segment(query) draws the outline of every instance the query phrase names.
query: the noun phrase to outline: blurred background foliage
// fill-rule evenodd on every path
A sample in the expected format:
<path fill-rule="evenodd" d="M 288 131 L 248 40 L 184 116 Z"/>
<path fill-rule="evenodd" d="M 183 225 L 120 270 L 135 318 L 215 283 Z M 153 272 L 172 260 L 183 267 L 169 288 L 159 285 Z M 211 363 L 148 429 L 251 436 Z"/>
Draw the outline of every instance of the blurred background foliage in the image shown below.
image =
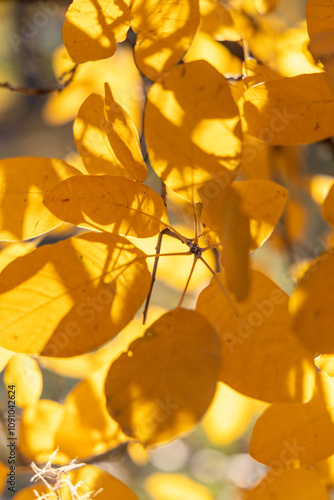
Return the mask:
<path fill-rule="evenodd" d="M 142 499 L 167 500 L 178 498 L 185 500 L 225 500 L 238 497 L 238 489 L 250 487 L 266 468 L 255 462 L 247 453 L 252 423 L 266 405 L 241 395 L 221 383 L 213 404 L 200 426 L 184 438 L 147 452 L 139 444 L 131 444 L 126 452 L 103 454 L 98 460 L 101 465 L 131 486 Z M 83 65 L 76 69 L 73 80 L 62 92 L 55 91 L 38 96 L 30 96 L 0 88 L 0 157 L 33 156 L 60 158 L 74 164 L 78 161 L 72 130 L 73 121 L 82 102 L 92 92 L 103 93 L 103 83 L 108 80 L 116 100 L 129 112 L 141 134 L 145 92 L 151 83 L 140 75 L 133 62 L 132 46 L 136 39 L 131 32 L 113 58 Z M 257 159 L 265 178 L 268 165 L 276 165 L 281 177 L 272 179 L 289 186 L 290 198 L 283 220 L 271 239 L 253 255 L 254 263 L 287 292 L 292 290 L 293 282 L 305 260 L 312 258 L 325 248 L 326 241 L 332 241 L 332 235 L 325 233 L 325 225 L 321 220 L 319 206 L 332 182 L 333 168 L 333 143 L 328 140 L 315 145 L 299 147 L 270 148 L 266 162 L 259 151 Z M 63 74 L 74 67 L 61 44 L 61 29 L 69 0 L 0 0 L 0 83 L 8 82 L 30 88 L 47 89 L 56 88 Z M 306 0 L 280 0 L 277 10 L 265 16 L 248 17 L 258 29 L 250 44 L 251 52 L 260 60 L 285 76 L 292 76 L 299 73 L 319 71 L 307 50 L 308 41 L 304 18 Z M 184 61 L 205 57 L 226 76 L 237 76 L 241 73 L 242 53 L 237 42 L 215 42 L 204 30 L 197 35 Z M 62 402 L 81 377 L 69 369 L 68 377 L 64 377 L 64 368 L 46 363 L 42 367 L 43 391 L 40 397 Z M 161 281 L 154 293 L 153 307 L 175 308 L 175 290 L 182 289 L 188 272 L 181 263 L 175 262 L 173 279 L 167 264 L 160 263 Z M 200 286 L 204 287 L 210 278 L 203 269 L 194 280 L 186 306 L 193 306 Z M 29 459 L 21 453 L 17 459 L 21 474 L 18 486 L 26 485 L 30 476 Z M 170 193 L 169 206 L 173 217 L 184 225 L 189 222 L 186 209 L 182 212 Z M 6 460 L 5 434 L 3 432 L 0 459 Z M 151 170 L 148 183 L 159 190 L 156 178 Z M 3 385 L 1 411 L 7 408 Z M 17 378 L 23 392 L 30 390 Z M 168 242 L 165 251 L 172 251 L 173 242 Z M 32 401 L 37 395 L 28 393 Z M 23 398 L 20 405 L 26 406 Z"/>

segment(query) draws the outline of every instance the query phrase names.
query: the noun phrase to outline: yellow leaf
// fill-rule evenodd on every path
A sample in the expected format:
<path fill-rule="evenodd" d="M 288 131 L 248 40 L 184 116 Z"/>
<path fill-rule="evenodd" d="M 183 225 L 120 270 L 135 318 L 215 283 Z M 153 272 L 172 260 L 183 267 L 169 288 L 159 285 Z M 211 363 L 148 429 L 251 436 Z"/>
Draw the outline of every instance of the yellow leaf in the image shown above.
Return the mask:
<path fill-rule="evenodd" d="M 283 470 L 279 469 L 278 471 L 274 470 L 270 471 L 258 485 L 252 489 L 244 493 L 242 497 L 243 500 L 305 500 L 328 500 L 328 492 L 322 482 L 320 475 L 315 471 L 311 469 L 297 469 Z"/>
<path fill-rule="evenodd" d="M 334 356 L 331 354 L 324 354 L 319 356 L 315 359 L 315 363 L 317 367 L 331 377 L 334 377 Z"/>
<path fill-rule="evenodd" d="M 307 0 L 306 9 L 305 13 L 307 22 L 307 27 L 310 38 L 318 34 L 327 32 L 334 31 L 334 6 L 332 0 Z"/>
<path fill-rule="evenodd" d="M 126 169 L 133 173 L 135 180 L 144 181 L 147 176 L 147 168 L 143 160 L 141 152 L 138 134 L 136 129 L 129 116 L 115 100 L 107 83 L 105 85 L 105 110 L 107 121 L 107 127 L 106 132 L 113 151 L 120 164 L 122 164 Z"/>
<path fill-rule="evenodd" d="M 241 140 L 242 136 L 238 109 L 233 99 L 227 82 L 220 73 L 205 61 L 196 61 L 174 67 L 161 83 L 155 83 L 150 90 L 145 112 L 145 130 L 148 153 L 153 168 L 167 186 L 190 201 L 201 201 L 196 190 L 210 180 L 207 196 L 212 195 L 211 191 L 216 190 L 218 186 L 227 186 L 235 178 L 241 157 Z"/>
<path fill-rule="evenodd" d="M 208 488 L 184 475 L 179 474 L 155 473 L 148 476 L 145 481 L 145 487 L 150 496 L 155 500 L 176 500 L 180 499 L 185 500 L 214 500 Z"/>
<path fill-rule="evenodd" d="M 241 202 L 239 194 L 232 188 L 227 188 L 225 195 L 222 201 L 221 212 L 216 213 L 216 222 L 217 216 L 221 218 L 221 221 L 218 220 L 218 224 L 217 233 L 222 244 L 221 257 L 221 262 L 226 272 L 226 280 L 228 287 L 234 294 L 237 300 L 245 300 L 248 294 L 249 288 L 248 255 L 251 245 L 251 237 L 249 220 L 243 212 L 241 208 Z"/>
<path fill-rule="evenodd" d="M 0 195 L 0 239 L 13 241 L 32 238 L 59 226 L 61 222 L 45 208 L 42 202 L 45 194 L 62 180 L 80 174 L 78 170 L 61 160 L 45 158 L 29 157 L 20 157 L 0 160 L 0 181 L 2 188 Z"/>
<path fill-rule="evenodd" d="M 84 63 L 77 67 L 74 78 L 69 85 L 60 92 L 50 95 L 43 109 L 43 117 L 46 122 L 52 125 L 61 125 L 75 118 L 82 103 L 92 93 L 104 94 L 104 82 L 108 82 L 112 89 L 115 99 L 128 113 L 140 134 L 142 126 L 142 114 L 144 98 L 142 79 L 134 63 L 132 50 L 129 46 L 119 45 L 115 54 L 110 59 Z M 53 56 L 53 69 L 58 79 L 67 71 L 72 70 L 74 65 L 63 45 L 57 48 Z"/>
<path fill-rule="evenodd" d="M 236 41 L 240 40 L 240 36 L 241 36 L 229 10 L 221 3 L 214 0 L 200 0 L 200 11 L 201 15 L 200 30 L 208 34 L 216 40 L 223 40 Z"/>
<path fill-rule="evenodd" d="M 231 296 L 233 307 L 222 291 L 217 279 L 213 278 L 212 283 L 201 292 L 195 309 L 208 318 L 219 334 L 221 342 L 221 351 L 222 361 L 220 373 L 220 380 L 239 392 L 248 396 L 269 402 L 278 401 L 303 401 L 308 400 L 312 397 L 314 385 L 314 367 L 312 355 L 302 345 L 294 335 L 290 327 L 290 319 L 288 313 L 288 296 L 268 278 L 258 271 L 251 270 L 251 282 L 249 295 L 244 302 L 238 302 Z M 217 275 L 224 286 L 226 280 L 223 272 Z"/>
<path fill-rule="evenodd" d="M 135 60 L 138 67 L 142 72 L 152 80 L 156 80 L 158 76 L 170 70 L 183 56 L 187 50 L 196 31 L 200 20 L 198 0 L 184 0 L 181 2 L 171 2 L 167 0 L 162 0 L 158 3 L 154 0 L 134 0 L 131 9 L 133 18 L 131 24 L 132 29 L 137 33 L 137 42 L 135 46 Z"/>
<path fill-rule="evenodd" d="M 324 373 L 319 372 L 316 376 L 317 380 L 316 390 L 312 399 L 306 403 L 276 403 L 272 405 L 260 416 L 254 427 L 249 449 L 251 456 L 260 462 L 275 468 L 282 468 L 298 461 L 301 466 L 311 465 L 332 455 L 334 451 L 334 382 Z"/>
<path fill-rule="evenodd" d="M 93 61 L 110 57 L 116 52 L 117 42 L 124 40 L 130 25 L 130 17 L 129 0 L 125 0 L 120 3 L 108 0 L 74 0 L 68 9 L 65 18 L 62 34 L 64 43 L 70 56 L 75 62 L 80 63 L 88 61 Z"/>
<path fill-rule="evenodd" d="M 116 235 L 96 233 L 89 233 L 53 244 L 40 247 L 26 256 L 19 258 L 7 266 L 0 276 L 0 306 L 2 319 L 0 329 L 0 340 L 1 346 L 17 352 L 30 353 L 40 353 L 44 355 L 65 357 L 78 355 L 96 348 L 111 339 L 131 320 L 148 293 L 151 279 L 145 261 L 145 255 L 130 242 Z"/>
<path fill-rule="evenodd" d="M 120 356 L 111 366 L 106 379 L 105 389 L 107 401 L 107 408 L 110 414 L 121 426 L 124 433 L 137 439 L 145 445 L 152 445 L 169 440 L 186 431 L 198 422 L 209 406 L 214 395 L 220 362 L 218 341 L 216 333 L 207 320 L 195 311 L 178 308 L 163 315 L 147 329 L 143 337 L 134 341 L 129 347 L 128 351 Z"/>
<path fill-rule="evenodd" d="M 334 455 L 332 455 L 326 459 L 315 464 L 314 465 L 314 466 L 316 470 L 319 474 L 320 475 L 323 482 L 326 486 L 327 488 L 332 489 L 334 488 Z"/>
<path fill-rule="evenodd" d="M 214 399 L 210 407 L 203 420 L 202 424 L 203 428 L 211 443 L 218 446 L 227 446 L 243 436 L 260 410 L 265 408 L 265 404 L 261 402 L 253 400 L 238 393 L 223 383 L 218 383 L 216 393 Z M 228 412 L 225 411 L 228 407 Z"/>
<path fill-rule="evenodd" d="M 115 360 L 123 351 L 127 350 L 130 343 L 144 333 L 145 327 L 139 319 L 135 318 L 124 328 L 106 345 L 92 352 L 86 353 L 81 355 L 68 358 L 54 358 L 40 357 L 39 361 L 41 366 L 64 377 L 69 377 L 77 379 L 86 379 L 88 374 L 92 374 L 97 370 L 103 366 L 109 366 L 112 360 Z M 150 306 L 150 314 L 155 311 L 156 307 Z M 161 310 L 158 308 L 160 315 Z"/>
<path fill-rule="evenodd" d="M 250 221 L 250 231 L 252 239 L 252 250 L 263 244 L 270 236 L 279 220 L 285 206 L 288 194 L 287 190 L 282 186 L 276 183 L 265 180 L 255 180 L 243 181 L 233 183 L 233 189 L 240 195 L 240 209 Z"/>
<path fill-rule="evenodd" d="M 303 144 L 316 142 L 324 139 L 334 134 L 334 122 L 333 118 L 334 108 L 334 94 L 328 76 L 322 73 L 305 74 L 281 80 L 271 81 L 248 88 L 244 94 L 243 116 L 247 133 L 252 135 L 271 145 Z M 299 92 L 302 87 L 304 92 Z"/>
<path fill-rule="evenodd" d="M 328 75 L 331 81 L 332 85 L 334 85 L 334 31 L 332 32 L 320 33 L 313 36 L 311 40 L 309 45 L 309 49 L 315 60 L 315 61 L 319 61 L 323 64 Z"/>
<path fill-rule="evenodd" d="M 99 229 L 110 232 L 116 231 L 121 234 L 129 236 L 146 237 L 153 236 L 169 225 L 166 208 L 162 199 L 155 191 L 148 187 L 125 178 L 104 175 L 98 176 L 76 176 L 55 186 L 45 197 L 43 203 L 52 213 L 64 221 L 84 227 Z"/>
<path fill-rule="evenodd" d="M 43 380 L 42 375 L 36 360 L 29 356 L 21 354 L 16 354 L 8 362 L 4 376 L 5 385 L 15 385 L 16 397 L 15 403 L 19 406 L 25 407 L 36 404 L 40 397 L 43 387 Z"/>
<path fill-rule="evenodd" d="M 214 39 L 209 35 L 200 31 L 196 33 L 196 34 L 190 48 L 183 59 L 185 62 L 189 62 L 197 60 L 205 60 L 226 77 L 237 76 L 242 75 L 242 63 L 240 59 L 233 55 L 231 53 L 228 49 Z"/>
<path fill-rule="evenodd" d="M 334 317 L 332 298 L 334 291 L 334 259 L 333 250 L 321 254 L 309 267 L 290 298 L 289 304 L 289 308 L 292 319 L 293 328 L 300 340 L 310 349 L 320 354 L 325 354 L 334 353 L 334 338 L 328 333 L 331 331 Z"/>
<path fill-rule="evenodd" d="M 82 468 L 70 472 L 70 477 L 72 484 L 77 484 L 82 482 L 82 484 L 78 489 L 78 494 L 83 496 L 92 490 L 96 492 L 101 488 L 103 490 L 96 496 L 100 500 L 138 500 L 137 496 L 131 489 L 118 479 L 112 476 L 96 466 L 89 465 Z M 64 494 L 62 491 L 62 500 L 72 500 L 72 497 L 69 492 L 68 488 L 64 488 Z"/>
<path fill-rule="evenodd" d="M 28 406 L 23 413 L 19 433 L 19 450 L 25 455 L 35 461 L 40 463 L 47 462 L 52 454 L 56 449 L 57 445 L 55 436 L 63 417 L 64 411 L 64 406 L 54 401 L 42 399 L 34 406 Z M 67 463 L 68 457 L 60 452 L 56 457 L 56 463 Z"/>
<path fill-rule="evenodd" d="M 312 198 L 315 202 L 321 205 L 327 197 L 329 192 L 331 188 L 334 184 L 334 177 L 332 176 L 320 174 L 316 174 L 306 179 L 306 184 Z"/>
<path fill-rule="evenodd" d="M 56 444 L 59 448 L 60 452 L 64 454 L 70 459 L 78 458 L 83 459 L 86 457 L 103 453 L 109 449 L 115 447 L 127 438 L 120 432 L 119 425 L 112 419 L 107 411 L 105 404 L 104 391 L 104 382 L 108 368 L 108 363 L 101 368 L 87 379 L 78 384 L 69 394 L 65 400 L 63 416 L 55 435 Z"/>
<path fill-rule="evenodd" d="M 63 479 L 68 479 L 72 485 L 77 486 L 77 496 L 74 498 L 95 498 L 95 494 L 100 500 L 131 500 L 138 500 L 137 495 L 127 486 L 118 479 L 110 475 L 103 470 L 95 466 L 87 465 L 63 475 Z M 59 496 L 54 493 L 50 493 L 45 484 L 40 482 L 20 491 L 12 500 L 36 500 L 36 496 L 34 490 L 41 496 L 49 493 L 50 495 L 50 500 L 56 500 L 60 498 L 63 500 L 73 500 L 74 497 L 65 483 L 60 489 Z M 101 489 L 97 495 L 96 494 Z"/>
<path fill-rule="evenodd" d="M 144 181 L 147 176 L 147 168 L 142 158 L 137 131 L 129 116 L 125 111 L 113 98 L 108 84 L 105 85 L 106 101 L 102 96 L 95 94 L 90 95 L 82 105 L 75 121 L 73 131 L 78 151 L 88 172 L 93 175 L 102 174 L 117 176 L 123 176 L 135 181 Z"/>
<path fill-rule="evenodd" d="M 249 220 L 249 226 L 252 239 L 251 251 L 263 244 L 269 237 L 272 233 L 284 209 L 287 197 L 287 190 L 278 184 L 266 180 L 254 179 L 254 180 L 234 182 L 230 187 L 239 195 L 240 201 L 240 210 Z M 213 198 L 203 207 L 202 220 L 205 225 L 206 231 L 208 227 L 213 231 L 218 232 L 219 221 L 222 217 L 223 205 L 223 191 L 220 194 Z M 212 244 L 217 242 L 215 235 L 210 232 L 205 236 Z"/>
<path fill-rule="evenodd" d="M 132 441 L 133 442 L 129 442 L 127 448 L 127 452 L 129 456 L 134 463 L 136 465 L 140 467 L 140 466 L 144 466 L 148 464 L 150 460 L 150 456 L 148 450 L 145 448 L 139 443 Z"/>

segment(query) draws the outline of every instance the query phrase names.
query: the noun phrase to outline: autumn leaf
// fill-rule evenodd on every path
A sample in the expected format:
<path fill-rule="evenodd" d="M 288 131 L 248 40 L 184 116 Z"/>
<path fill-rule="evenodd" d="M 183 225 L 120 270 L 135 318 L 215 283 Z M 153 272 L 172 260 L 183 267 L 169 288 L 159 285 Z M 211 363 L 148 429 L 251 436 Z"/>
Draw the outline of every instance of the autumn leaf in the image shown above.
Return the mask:
<path fill-rule="evenodd" d="M 7 365 L 4 376 L 4 381 L 7 386 L 14 385 L 16 394 L 15 404 L 22 407 L 25 407 L 36 404 L 41 395 L 43 387 L 43 380 L 41 371 L 36 360 L 29 356 L 21 354 L 17 354 L 12 356 Z"/>
<path fill-rule="evenodd" d="M 144 181 L 147 176 L 147 168 L 142 158 L 137 130 L 126 111 L 114 100 L 109 85 L 105 84 L 106 99 L 99 95 L 95 94 L 90 95 L 82 105 L 74 124 L 74 135 L 78 151 L 88 172 L 93 175 L 104 174 L 115 176 L 123 176 L 135 181 Z"/>
<path fill-rule="evenodd" d="M 334 31 L 334 17 L 333 19 L 334 9 L 333 2 L 330 0 L 307 0 L 306 9 L 305 16 L 306 14 L 307 27 L 310 38 L 318 34 L 327 32 Z"/>
<path fill-rule="evenodd" d="M 169 440 L 186 431 L 198 422 L 208 408 L 214 395 L 220 365 L 219 344 L 216 332 L 202 315 L 194 311 L 178 308 L 163 315 L 145 331 L 144 336 L 134 341 L 129 347 L 128 351 L 122 354 L 111 366 L 106 379 L 105 390 L 107 401 L 107 408 L 110 414 L 121 426 L 124 433 L 137 439 L 145 445 L 153 445 Z"/>
<path fill-rule="evenodd" d="M 181 59 L 188 48 L 199 24 L 199 9 L 198 0 L 186 0 L 181 3 L 171 3 L 164 0 L 158 4 L 150 0 L 136 0 L 132 2 L 127 1 L 119 4 L 105 0 L 75 0 L 68 9 L 63 29 L 63 40 L 70 55 L 73 60 L 80 63 L 110 57 L 116 50 L 116 42 L 124 40 L 130 25 L 137 34 L 137 43 L 135 49 L 135 55 L 136 63 L 141 71 L 154 81 L 160 74 L 166 72 Z"/>
<path fill-rule="evenodd" d="M 294 469 L 286 470 L 280 469 L 278 470 L 269 470 L 268 474 L 263 478 L 261 482 L 242 496 L 242 500 L 270 500 L 274 498 L 277 500 L 314 500 L 315 498 L 321 500 L 328 500 L 328 491 L 322 483 L 320 475 L 315 471 L 311 469 Z"/>
<path fill-rule="evenodd" d="M 242 136 L 238 109 L 232 97 L 227 81 L 207 61 L 195 61 L 174 67 L 160 83 L 155 83 L 150 90 L 146 106 L 144 123 L 148 153 L 152 166 L 157 174 L 173 191 L 191 201 L 202 201 L 196 191 L 207 182 L 211 180 L 206 196 L 212 195 L 210 190 L 229 185 L 236 176 L 241 156 L 241 142 Z"/>
<path fill-rule="evenodd" d="M 0 306 L 2 318 L 0 329 L 0 345 L 15 352 L 30 353 L 64 357 L 73 356 L 87 352 L 100 346 L 115 336 L 132 318 L 147 295 L 150 284 L 150 276 L 145 261 L 145 255 L 132 244 L 120 236 L 108 234 L 90 233 L 41 247 L 30 253 L 17 259 L 7 266 L 0 276 Z"/>
<path fill-rule="evenodd" d="M 112 232 L 117 232 L 124 235 L 144 238 L 153 236 L 169 225 L 167 213 L 163 200 L 155 191 L 148 187 L 125 178 L 104 175 L 98 176 L 87 176 L 76 176 L 66 182 L 60 183 L 45 196 L 43 203 L 54 215 L 65 221 L 84 227 Z"/>
<path fill-rule="evenodd" d="M 74 0 L 68 9 L 65 18 L 62 34 L 64 43 L 70 56 L 75 62 L 80 63 L 106 58 L 111 56 L 115 53 L 118 41 L 124 40 L 130 25 L 130 16 L 129 1 L 126 0 L 120 3 L 107 0 Z"/>
<path fill-rule="evenodd" d="M 181 2 L 171 2 L 163 0 L 158 3 L 152 0 L 134 0 L 131 9 L 132 16 L 131 27 L 137 34 L 137 43 L 135 47 L 135 60 L 138 67 L 142 72 L 152 80 L 156 80 L 159 75 L 167 72 L 180 60 L 187 50 L 197 29 L 200 20 L 198 0 L 184 0 Z"/>
<path fill-rule="evenodd" d="M 321 73 L 315 73 L 296 76 L 282 80 L 271 81 L 250 87 L 244 93 L 244 102 L 242 115 L 244 120 L 245 130 L 252 135 L 271 145 L 307 144 L 319 141 L 329 137 L 334 134 L 334 122 L 333 118 L 334 104 L 334 95 L 328 75 Z M 304 92 L 299 92 L 302 87 Z"/>
<path fill-rule="evenodd" d="M 269 466 L 283 468 L 298 461 L 301 466 L 311 465 L 332 455 L 334 451 L 334 427 L 333 423 L 334 389 L 333 381 L 325 373 L 317 373 L 317 386 L 313 397 L 308 403 L 275 403 L 264 412 L 257 421 L 254 427 L 249 449 L 251 456 L 260 462 Z"/>
<path fill-rule="evenodd" d="M 61 224 L 60 220 L 49 212 L 42 203 L 45 194 L 60 182 L 70 177 L 80 175 L 79 171 L 62 160 L 33 157 L 20 157 L 0 160 L 0 176 L 2 189 L 0 195 L 0 239 L 5 240 L 16 241 L 35 237 L 53 229 Z"/>
<path fill-rule="evenodd" d="M 189 478 L 182 474 L 170 474 L 157 472 L 148 476 L 145 481 L 145 487 L 151 497 L 155 500 L 174 500 L 177 498 L 182 498 L 182 500 L 214 500 L 208 488 L 202 484 Z"/>
<path fill-rule="evenodd" d="M 55 436 L 63 417 L 64 411 L 64 406 L 54 401 L 46 399 L 41 399 L 34 405 L 26 407 L 22 416 L 19 433 L 19 450 L 24 454 L 37 462 L 43 463 L 48 461 L 50 456 L 57 447 Z M 68 461 L 68 456 L 59 453 L 56 457 L 56 463 L 62 464 Z"/>
<path fill-rule="evenodd" d="M 283 211 L 287 195 L 287 190 L 275 183 L 265 180 L 235 181 L 227 189 L 223 189 L 210 199 L 205 198 L 205 187 L 199 190 L 199 194 L 203 196 L 202 224 L 205 229 L 205 237 L 212 245 L 221 243 L 221 262 L 226 270 L 227 282 L 230 290 L 234 292 L 238 300 L 242 300 L 247 296 L 249 286 L 248 271 L 248 253 L 262 244 L 270 235 L 274 229 Z"/>
<path fill-rule="evenodd" d="M 314 367 L 312 354 L 306 350 L 294 335 L 290 325 L 288 310 L 288 296 L 267 277 L 258 271 L 251 270 L 249 295 L 245 301 L 239 303 L 231 293 L 229 300 L 222 290 L 221 284 L 225 285 L 226 279 L 224 271 L 216 276 L 220 279 L 213 278 L 209 286 L 200 293 L 195 309 L 209 319 L 213 327 L 217 329 L 220 338 L 222 363 L 219 377 L 221 381 L 245 395 L 268 402 L 279 401 L 306 401 L 312 397 L 314 385 Z"/>
<path fill-rule="evenodd" d="M 320 255 L 311 264 L 295 289 L 289 301 L 289 308 L 292 319 L 293 328 L 300 340 L 310 349 L 314 352 L 325 354 L 334 353 L 334 341 L 332 337 L 329 333 L 332 329 L 333 319 L 332 295 L 334 292 L 333 280 L 334 272 L 334 256 L 331 250 Z"/>

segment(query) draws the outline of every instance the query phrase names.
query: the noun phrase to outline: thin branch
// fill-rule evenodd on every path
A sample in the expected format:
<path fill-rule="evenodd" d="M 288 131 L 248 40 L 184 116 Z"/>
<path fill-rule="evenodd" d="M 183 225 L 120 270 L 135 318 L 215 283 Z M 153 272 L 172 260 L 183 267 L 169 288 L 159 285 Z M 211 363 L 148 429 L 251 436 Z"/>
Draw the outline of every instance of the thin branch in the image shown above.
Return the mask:
<path fill-rule="evenodd" d="M 47 87 L 33 88 L 25 87 L 7 82 L 0 83 L 0 88 L 6 89 L 15 92 L 21 93 L 26 95 L 35 96 L 39 96 L 44 95 L 55 92 L 60 92 L 64 90 L 72 81 L 78 67 L 77 63 L 72 69 L 63 73 L 60 77 L 58 85 Z M 70 75 L 63 83 L 62 81 L 66 75 Z"/>
<path fill-rule="evenodd" d="M 165 230 L 163 230 L 159 233 L 158 238 L 156 248 L 155 247 L 156 253 L 153 269 L 151 283 L 150 289 L 146 300 L 144 309 L 143 314 L 143 325 L 145 325 L 150 301 L 154 285 L 156 278 L 157 269 L 160 255 L 161 248 L 163 235 L 165 234 Z"/>
<path fill-rule="evenodd" d="M 195 268 L 197 262 L 199 257 L 198 255 L 194 254 L 194 258 L 192 266 L 183 292 L 177 307 L 181 307 L 183 301 L 187 291 L 189 284 Z"/>

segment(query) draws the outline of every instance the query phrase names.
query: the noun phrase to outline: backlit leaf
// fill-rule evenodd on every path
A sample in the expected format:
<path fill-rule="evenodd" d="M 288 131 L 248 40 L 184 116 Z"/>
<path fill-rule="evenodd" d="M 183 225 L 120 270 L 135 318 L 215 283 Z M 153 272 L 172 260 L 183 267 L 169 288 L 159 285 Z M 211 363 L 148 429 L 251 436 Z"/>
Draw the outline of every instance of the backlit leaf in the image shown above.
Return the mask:
<path fill-rule="evenodd" d="M 291 469 L 289 470 L 279 470 L 279 472 L 275 470 L 270 471 L 259 484 L 250 490 L 244 493 L 242 500 L 272 500 L 273 498 L 276 500 L 328 500 L 328 491 L 322 483 L 321 477 L 316 471 L 309 469 Z"/>
<path fill-rule="evenodd" d="M 46 193 L 64 179 L 81 174 L 78 170 L 61 160 L 35 157 L 20 157 L 0 160 L 0 183 L 2 187 L 0 195 L 0 239 L 13 241 L 31 238 L 53 229 L 60 225 L 60 221 L 46 209 L 42 202 Z"/>
<path fill-rule="evenodd" d="M 271 406 L 260 416 L 255 425 L 250 443 L 249 452 L 256 460 L 272 467 L 285 467 L 294 462 L 299 461 L 300 465 L 311 465 L 332 455 L 334 451 L 334 381 L 325 374 L 320 372 L 317 376 L 317 386 L 313 397 L 308 403 L 276 403 Z"/>
<path fill-rule="evenodd" d="M 334 6 L 332 0 L 307 0 L 306 9 L 305 16 L 306 14 L 307 27 L 310 38 L 317 34 L 327 32 L 334 31 Z"/>
<path fill-rule="evenodd" d="M 100 454 L 118 445 L 128 439 L 121 432 L 118 424 L 111 418 L 106 408 L 104 394 L 104 382 L 109 363 L 107 363 L 88 378 L 77 385 L 69 394 L 64 403 L 64 411 L 62 419 L 56 433 L 55 438 L 59 450 L 71 459 L 77 458 L 82 459 L 89 456 Z"/>
<path fill-rule="evenodd" d="M 221 351 L 222 361 L 220 373 L 220 380 L 239 392 L 248 396 L 269 402 L 278 401 L 305 401 L 312 397 L 314 385 L 314 367 L 312 355 L 302 345 L 294 335 L 291 329 L 288 311 L 288 296 L 268 278 L 258 271 L 251 270 L 249 295 L 245 301 L 239 302 L 231 296 L 233 307 L 222 291 L 217 280 L 213 278 L 209 286 L 204 289 L 199 296 L 196 309 L 207 318 L 218 331 L 221 342 Z M 218 277 L 225 285 L 225 273 L 219 273 Z"/>
<path fill-rule="evenodd" d="M 19 406 L 25 407 L 36 404 L 36 403 L 41 395 L 43 387 L 43 380 L 42 375 L 36 360 L 29 356 L 21 354 L 15 354 L 8 362 L 4 376 L 4 381 L 7 386 L 14 385 L 16 390 L 16 398 L 15 403 Z"/>
<path fill-rule="evenodd" d="M 89 176 L 76 176 L 66 182 L 60 183 L 45 196 L 43 203 L 51 212 L 62 220 L 84 227 L 112 232 L 117 232 L 124 235 L 142 237 L 151 237 L 169 225 L 166 208 L 161 197 L 150 188 L 122 177 L 104 176 Z"/>
<path fill-rule="evenodd" d="M 198 0 L 184 0 L 181 2 L 172 2 L 165 0 L 158 2 L 151 0 L 134 0 L 131 10 L 133 18 L 131 24 L 132 29 L 137 33 L 137 42 L 135 48 L 135 58 L 138 68 L 147 76 L 152 80 L 155 80 L 159 74 L 166 72 L 172 68 L 182 57 L 188 48 L 199 24 L 199 9 Z"/>
<path fill-rule="evenodd" d="M 249 220 L 252 243 L 251 249 L 255 249 L 264 243 L 269 237 L 273 231 L 281 216 L 286 202 L 288 193 L 286 189 L 278 184 L 267 180 L 254 179 L 254 180 L 235 182 L 233 184 L 233 189 L 240 195 L 240 208 Z"/>
<path fill-rule="evenodd" d="M 65 357 L 78 355 L 96 348 L 114 337 L 132 318 L 147 295 L 150 284 L 150 276 L 145 261 L 145 255 L 131 243 L 119 236 L 108 234 L 90 233 L 41 247 L 27 255 L 19 258 L 7 266 L 0 276 L 0 307 L 1 311 L 0 340 L 1 346 L 17 352 L 30 353 L 40 353 L 44 355 Z"/>
<path fill-rule="evenodd" d="M 178 308 L 163 315 L 147 329 L 143 337 L 136 340 L 130 345 L 128 351 L 120 356 L 111 366 L 106 379 L 105 389 L 107 401 L 107 408 L 110 414 L 121 426 L 124 433 L 136 438 L 145 445 L 152 445 L 169 440 L 186 431 L 198 422 L 208 408 L 214 395 L 220 365 L 219 346 L 217 335 L 206 319 L 194 311 Z"/>
<path fill-rule="evenodd" d="M 80 63 L 106 58 L 112 56 L 116 50 L 117 42 L 125 39 L 130 23 L 130 18 L 129 1 L 116 2 L 108 0 L 74 0 L 67 10 L 62 34 L 64 43 L 70 56 L 75 62 Z"/>
<path fill-rule="evenodd" d="M 106 101 L 102 96 L 95 94 L 90 95 L 82 105 L 74 124 L 74 135 L 79 153 L 89 173 L 93 175 L 102 174 L 117 176 L 123 176 L 135 181 L 144 181 L 147 176 L 147 168 L 142 158 L 137 131 L 130 118 L 123 108 L 114 100 L 108 85 L 106 83 Z"/>
<path fill-rule="evenodd" d="M 247 296 L 249 289 L 248 255 L 251 245 L 251 238 L 249 220 L 241 209 L 241 200 L 239 194 L 232 188 L 227 188 L 222 205 L 222 210 L 220 214 L 221 222 L 218 224 L 217 233 L 222 244 L 221 255 L 221 262 L 226 272 L 226 280 L 228 287 L 234 294 L 237 300 L 244 300 Z"/>
<path fill-rule="evenodd" d="M 211 179 L 213 190 L 217 186 L 226 186 L 235 178 L 241 156 L 241 140 L 242 136 L 238 109 L 233 99 L 227 82 L 220 73 L 205 61 L 195 61 L 175 67 L 161 83 L 155 83 L 150 89 L 145 111 L 145 130 L 148 153 L 152 166 L 160 178 L 173 190 L 190 201 L 201 201 L 196 190 Z"/>
<path fill-rule="evenodd" d="M 272 81 L 251 87 L 245 91 L 244 96 L 245 100 L 243 110 L 247 133 L 252 135 L 272 145 L 305 144 L 322 140 L 334 134 L 334 95 L 328 75 L 321 73 L 305 74 L 281 80 Z M 304 92 L 299 92 L 302 87 Z"/>
<path fill-rule="evenodd" d="M 175 500 L 179 498 L 183 500 L 214 500 L 208 488 L 184 475 L 180 474 L 173 474 L 161 473 L 157 472 L 148 476 L 145 481 L 145 487 L 150 496 L 155 500 Z"/>
<path fill-rule="evenodd" d="M 332 330 L 334 315 L 332 299 L 334 291 L 334 258 L 333 251 L 322 253 L 309 267 L 291 296 L 289 303 L 289 309 L 292 316 L 293 327 L 300 340 L 309 348 L 313 351 L 321 354 L 334 353 L 334 341 L 333 336 L 328 333 Z"/>
<path fill-rule="evenodd" d="M 55 436 L 63 417 L 64 411 L 64 406 L 54 401 L 46 399 L 41 399 L 37 404 L 26 408 L 22 416 L 19 433 L 19 450 L 28 457 L 37 462 L 43 463 L 48 461 L 52 453 L 56 450 L 57 446 Z M 68 462 L 68 457 L 61 453 L 56 454 L 56 463 L 62 464 Z"/>

